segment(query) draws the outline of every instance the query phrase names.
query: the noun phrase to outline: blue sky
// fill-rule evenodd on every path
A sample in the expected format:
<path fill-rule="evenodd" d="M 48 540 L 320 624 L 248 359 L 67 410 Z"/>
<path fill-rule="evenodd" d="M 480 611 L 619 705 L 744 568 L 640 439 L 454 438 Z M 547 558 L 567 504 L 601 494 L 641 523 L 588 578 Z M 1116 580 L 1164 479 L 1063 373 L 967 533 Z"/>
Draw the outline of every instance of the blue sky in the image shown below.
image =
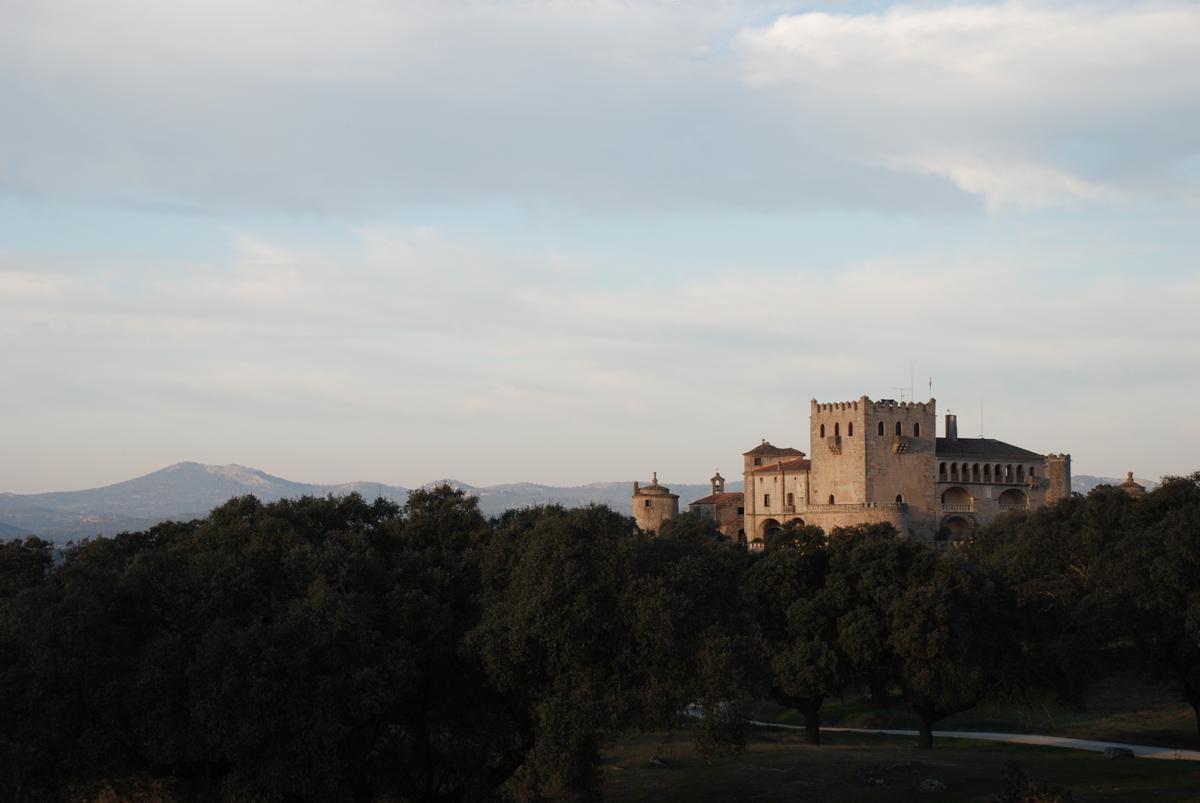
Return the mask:
<path fill-rule="evenodd" d="M 564 484 L 649 475 L 680 482 L 736 471 L 741 452 L 763 439 L 807 449 L 807 401 L 896 396 L 909 381 L 958 414 L 963 432 L 1001 438 L 1035 450 L 1072 452 L 1077 473 L 1155 477 L 1199 468 L 1200 270 L 1200 6 L 1190 3 L 1015 3 L 537 2 L 7 1 L 0 36 L 0 401 L 0 490 L 24 492 L 105 484 L 182 460 L 247 464 L 314 483 L 367 479 L 409 485 L 448 476 L 479 484 L 523 480 Z"/>

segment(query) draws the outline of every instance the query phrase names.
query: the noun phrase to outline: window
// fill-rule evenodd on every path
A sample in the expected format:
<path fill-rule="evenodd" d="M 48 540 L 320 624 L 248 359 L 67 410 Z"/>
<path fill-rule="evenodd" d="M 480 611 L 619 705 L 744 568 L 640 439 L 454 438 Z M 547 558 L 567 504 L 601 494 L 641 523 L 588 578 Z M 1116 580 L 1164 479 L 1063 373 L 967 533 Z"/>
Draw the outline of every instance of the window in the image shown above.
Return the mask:
<path fill-rule="evenodd" d="M 763 501 L 764 507 L 770 507 L 770 494 L 764 494 Z"/>
<path fill-rule="evenodd" d="M 831 493 L 828 498 L 828 504 L 830 505 L 834 505 L 835 503 L 835 496 Z"/>
<path fill-rule="evenodd" d="M 902 426 L 901 422 L 895 422 L 895 435 L 899 436 L 903 434 L 902 431 Z"/>
<path fill-rule="evenodd" d="M 947 466 L 944 462 L 940 464 L 939 471 L 939 476 L 941 480 L 947 480 Z"/>
<path fill-rule="evenodd" d="M 901 494 L 897 494 L 895 498 L 895 502 L 898 504 L 903 504 L 903 497 Z"/>
<path fill-rule="evenodd" d="M 790 492 L 786 496 L 786 503 L 789 507 L 794 505 L 794 494 Z"/>
<path fill-rule="evenodd" d="M 644 501 L 644 507 L 648 508 L 651 507 L 651 500 L 648 499 Z"/>
<path fill-rule="evenodd" d="M 753 458 L 753 465 L 757 466 L 761 466 L 762 462 L 762 458 L 760 457 L 757 457 Z"/>
<path fill-rule="evenodd" d="M 737 515 L 744 515 L 744 507 L 737 507 Z"/>
<path fill-rule="evenodd" d="M 885 429 L 884 422 L 880 421 L 877 427 L 877 432 L 878 436 L 885 436 Z"/>
<path fill-rule="evenodd" d="M 840 424 L 835 421 L 834 430 L 834 437 L 840 437 Z"/>
<path fill-rule="evenodd" d="M 913 436 L 919 438 L 921 433 L 920 428 L 920 423 L 916 422 L 913 426 Z"/>
<path fill-rule="evenodd" d="M 852 437 L 854 433 L 853 424 L 853 422 L 849 422 L 848 425 L 848 437 Z"/>
<path fill-rule="evenodd" d="M 819 436 L 822 438 L 826 437 L 825 436 L 825 425 L 821 423 L 819 430 Z"/>

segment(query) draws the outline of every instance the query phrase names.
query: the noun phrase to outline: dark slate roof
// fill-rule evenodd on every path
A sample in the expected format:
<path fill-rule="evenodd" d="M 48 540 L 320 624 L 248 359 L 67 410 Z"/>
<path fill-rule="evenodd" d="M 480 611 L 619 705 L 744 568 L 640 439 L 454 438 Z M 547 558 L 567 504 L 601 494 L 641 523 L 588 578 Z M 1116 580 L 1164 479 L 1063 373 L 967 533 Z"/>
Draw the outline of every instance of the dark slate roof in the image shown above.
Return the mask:
<path fill-rule="evenodd" d="M 762 473 L 773 473 L 781 471 L 806 471 L 811 469 L 811 461 L 805 458 L 801 457 L 785 460 L 781 460 L 776 462 L 753 468 L 751 472 L 755 474 Z"/>
<path fill-rule="evenodd" d="M 939 436 L 936 440 L 936 454 L 939 459 L 947 457 L 953 458 L 960 457 L 988 461 L 993 459 L 1000 460 L 1036 461 L 1044 459 L 1044 455 L 1033 452 L 1002 441 L 988 438 L 963 438 L 951 439 Z"/>
<path fill-rule="evenodd" d="M 776 447 L 765 441 L 751 450 L 743 454 L 747 456 L 769 455 L 773 456 L 780 455 L 804 457 L 804 453 L 797 449 L 789 447 Z"/>
<path fill-rule="evenodd" d="M 739 504 L 743 502 L 743 492 L 722 492 L 709 495 L 689 503 L 693 505 L 702 504 L 708 504 L 715 505 L 737 503 Z"/>

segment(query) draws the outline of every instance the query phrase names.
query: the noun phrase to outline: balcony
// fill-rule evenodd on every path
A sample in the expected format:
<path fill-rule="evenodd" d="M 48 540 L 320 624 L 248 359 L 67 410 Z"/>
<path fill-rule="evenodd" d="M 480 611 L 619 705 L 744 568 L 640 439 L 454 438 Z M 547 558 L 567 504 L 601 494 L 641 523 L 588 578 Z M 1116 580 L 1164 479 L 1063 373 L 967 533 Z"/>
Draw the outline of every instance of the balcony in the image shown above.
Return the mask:
<path fill-rule="evenodd" d="M 969 513 L 974 512 L 974 507 L 973 502 L 969 502 L 965 503 L 942 503 L 941 508 L 943 513 Z"/>
<path fill-rule="evenodd" d="M 1028 501 L 1021 503 L 1000 503 L 997 508 L 1002 512 L 1026 511 L 1030 509 Z"/>

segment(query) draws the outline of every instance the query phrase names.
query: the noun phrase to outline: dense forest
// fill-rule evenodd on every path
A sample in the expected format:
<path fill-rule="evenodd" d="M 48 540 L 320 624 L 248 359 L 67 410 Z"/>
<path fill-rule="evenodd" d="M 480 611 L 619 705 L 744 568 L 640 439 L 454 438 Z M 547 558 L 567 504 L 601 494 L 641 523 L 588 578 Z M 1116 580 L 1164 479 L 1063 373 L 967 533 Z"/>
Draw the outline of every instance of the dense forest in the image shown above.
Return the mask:
<path fill-rule="evenodd" d="M 889 527 L 784 529 L 757 555 L 731 545 L 698 517 L 680 515 L 651 538 L 609 508 L 534 507 L 486 520 L 472 499 L 447 487 L 414 492 L 404 506 L 352 496 L 261 503 L 252 497 L 234 499 L 200 520 L 78 543 L 60 551 L 35 538 L 0 543 L 0 799 L 45 800 L 85 797 L 103 784 L 150 783 L 176 799 L 383 800 L 596 799 L 603 791 L 596 768 L 601 746 L 618 733 L 647 730 L 676 731 L 710 755 L 739 750 L 747 736 L 745 705 L 766 699 L 802 712 L 809 741 L 819 743 L 823 702 L 852 695 L 877 701 L 900 696 L 912 712 L 922 747 L 931 747 L 933 724 L 986 700 L 1039 698 L 1080 705 L 1083 691 L 1120 656 L 1149 678 L 1174 687 L 1200 715 L 1200 479 L 1171 478 L 1140 500 L 1106 486 L 1034 512 L 1006 514 L 962 549 L 939 550 L 900 537 Z"/>

